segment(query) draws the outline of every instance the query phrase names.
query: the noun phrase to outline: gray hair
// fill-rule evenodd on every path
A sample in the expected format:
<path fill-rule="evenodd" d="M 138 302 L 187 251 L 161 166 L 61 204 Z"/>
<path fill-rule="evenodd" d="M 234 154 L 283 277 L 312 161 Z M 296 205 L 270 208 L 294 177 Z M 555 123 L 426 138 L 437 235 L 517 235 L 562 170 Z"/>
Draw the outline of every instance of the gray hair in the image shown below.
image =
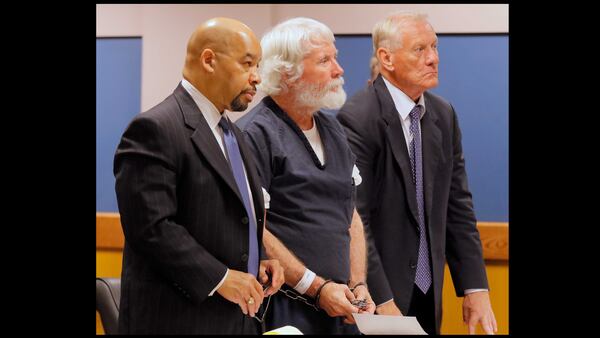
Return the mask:
<path fill-rule="evenodd" d="M 287 20 L 277 25 L 263 36 L 261 40 L 262 53 L 262 60 L 259 66 L 259 73 L 262 81 L 257 87 L 268 95 L 276 95 L 287 91 L 286 81 L 282 81 L 282 75 L 286 73 L 289 82 L 294 82 L 303 74 L 302 60 L 312 49 L 317 47 L 324 42 L 334 42 L 335 40 L 333 33 L 327 26 L 320 22 L 309 18 L 300 17 Z"/>
<path fill-rule="evenodd" d="M 425 14 L 408 11 L 399 11 L 391 14 L 384 19 L 376 23 L 372 30 L 373 50 L 374 54 L 376 54 L 377 49 L 381 47 L 389 49 L 393 51 L 402 47 L 401 43 L 402 39 L 401 35 L 403 26 L 407 23 L 413 21 L 426 21 L 427 15 Z"/>

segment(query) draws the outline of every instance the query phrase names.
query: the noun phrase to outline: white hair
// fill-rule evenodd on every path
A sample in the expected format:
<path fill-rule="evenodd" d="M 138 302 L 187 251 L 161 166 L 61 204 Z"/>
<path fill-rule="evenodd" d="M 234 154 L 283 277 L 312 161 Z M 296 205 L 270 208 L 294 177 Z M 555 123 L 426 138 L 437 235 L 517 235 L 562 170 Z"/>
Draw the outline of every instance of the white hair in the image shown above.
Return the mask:
<path fill-rule="evenodd" d="M 297 80 L 303 73 L 302 61 L 307 54 L 313 49 L 324 43 L 329 42 L 333 43 L 335 40 L 333 33 L 327 26 L 320 22 L 309 18 L 300 17 L 287 20 L 277 25 L 263 36 L 261 40 L 262 54 L 262 60 L 259 66 L 259 73 L 262 81 L 257 87 L 268 95 L 277 95 L 286 92 L 288 88 L 282 76 L 284 74 L 288 75 L 287 82 L 291 83 Z"/>
<path fill-rule="evenodd" d="M 429 23 L 426 19 L 428 15 L 409 11 L 399 11 L 391 14 L 384 19 L 376 23 L 372 30 L 373 52 L 376 54 L 377 49 L 381 47 L 389 49 L 393 51 L 402 47 L 402 28 L 406 23 L 414 21 L 425 21 Z"/>

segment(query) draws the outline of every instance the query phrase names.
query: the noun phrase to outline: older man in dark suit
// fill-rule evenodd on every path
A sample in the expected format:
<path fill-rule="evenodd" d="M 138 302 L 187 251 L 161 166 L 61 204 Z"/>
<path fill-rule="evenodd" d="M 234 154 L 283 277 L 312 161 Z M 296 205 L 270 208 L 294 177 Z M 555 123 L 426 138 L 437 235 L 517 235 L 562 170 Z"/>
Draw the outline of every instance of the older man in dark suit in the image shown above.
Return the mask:
<path fill-rule="evenodd" d="M 496 323 L 489 299 L 487 279 L 471 196 L 468 187 L 458 119 L 452 106 L 442 98 L 425 91 L 438 85 L 438 67 L 437 36 L 423 15 L 412 13 L 397 13 L 376 24 L 373 30 L 373 45 L 380 67 L 380 74 L 373 83 L 350 99 L 341 109 L 337 117 L 344 127 L 364 182 L 358 188 L 358 209 L 363 221 L 369 244 L 368 286 L 377 307 L 377 313 L 415 316 L 429 334 L 440 333 L 444 266 L 447 259 L 457 296 L 464 296 L 463 309 L 464 320 L 472 334 L 478 322 L 488 334 L 496 331 Z"/>
<path fill-rule="evenodd" d="M 267 260 L 262 243 L 265 210 L 260 182 L 250 153 L 239 130 L 224 114 L 225 109 L 243 111 L 252 99 L 260 79 L 256 67 L 261 57 L 261 48 L 253 32 L 241 22 L 225 18 L 214 18 L 199 26 L 189 39 L 182 83 L 164 101 L 134 119 L 124 133 L 115 155 L 114 166 L 117 197 L 125 239 L 121 300 L 118 332 L 130 334 L 216 334 L 257 334 L 261 332 L 258 316 L 263 299 L 277 291 L 283 282 L 283 270 L 277 260 Z M 262 284 L 272 286 L 264 292 Z"/>

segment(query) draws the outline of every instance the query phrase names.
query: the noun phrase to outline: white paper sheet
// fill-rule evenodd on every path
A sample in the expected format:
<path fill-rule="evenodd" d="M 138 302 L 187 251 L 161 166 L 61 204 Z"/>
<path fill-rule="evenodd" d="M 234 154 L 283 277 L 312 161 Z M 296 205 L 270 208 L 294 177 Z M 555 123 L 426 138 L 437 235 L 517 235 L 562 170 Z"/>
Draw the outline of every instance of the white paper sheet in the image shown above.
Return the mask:
<path fill-rule="evenodd" d="M 373 334 L 385 334 L 408 335 L 425 335 L 427 334 L 422 328 L 415 317 L 383 315 L 362 314 L 352 313 L 353 316 L 361 333 L 366 335 Z"/>
<path fill-rule="evenodd" d="M 279 328 L 263 333 L 263 335 L 304 335 L 301 331 L 296 328 L 292 326 L 284 326 Z"/>

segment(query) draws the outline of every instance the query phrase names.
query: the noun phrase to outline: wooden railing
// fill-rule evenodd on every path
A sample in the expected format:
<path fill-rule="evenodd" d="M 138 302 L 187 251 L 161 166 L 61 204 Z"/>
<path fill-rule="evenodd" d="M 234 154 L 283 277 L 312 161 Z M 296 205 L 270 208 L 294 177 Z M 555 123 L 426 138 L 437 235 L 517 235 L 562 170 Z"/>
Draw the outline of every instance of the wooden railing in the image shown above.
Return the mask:
<path fill-rule="evenodd" d="M 124 244 L 124 237 L 120 221 L 120 217 L 119 213 L 97 212 L 96 215 L 96 250 L 123 250 Z"/>
<path fill-rule="evenodd" d="M 480 233 L 485 260 L 508 260 L 508 223 L 502 222 L 478 222 L 477 226 Z M 96 250 L 123 250 L 124 238 L 120 222 L 120 217 L 118 213 L 97 212 L 96 217 Z"/>

